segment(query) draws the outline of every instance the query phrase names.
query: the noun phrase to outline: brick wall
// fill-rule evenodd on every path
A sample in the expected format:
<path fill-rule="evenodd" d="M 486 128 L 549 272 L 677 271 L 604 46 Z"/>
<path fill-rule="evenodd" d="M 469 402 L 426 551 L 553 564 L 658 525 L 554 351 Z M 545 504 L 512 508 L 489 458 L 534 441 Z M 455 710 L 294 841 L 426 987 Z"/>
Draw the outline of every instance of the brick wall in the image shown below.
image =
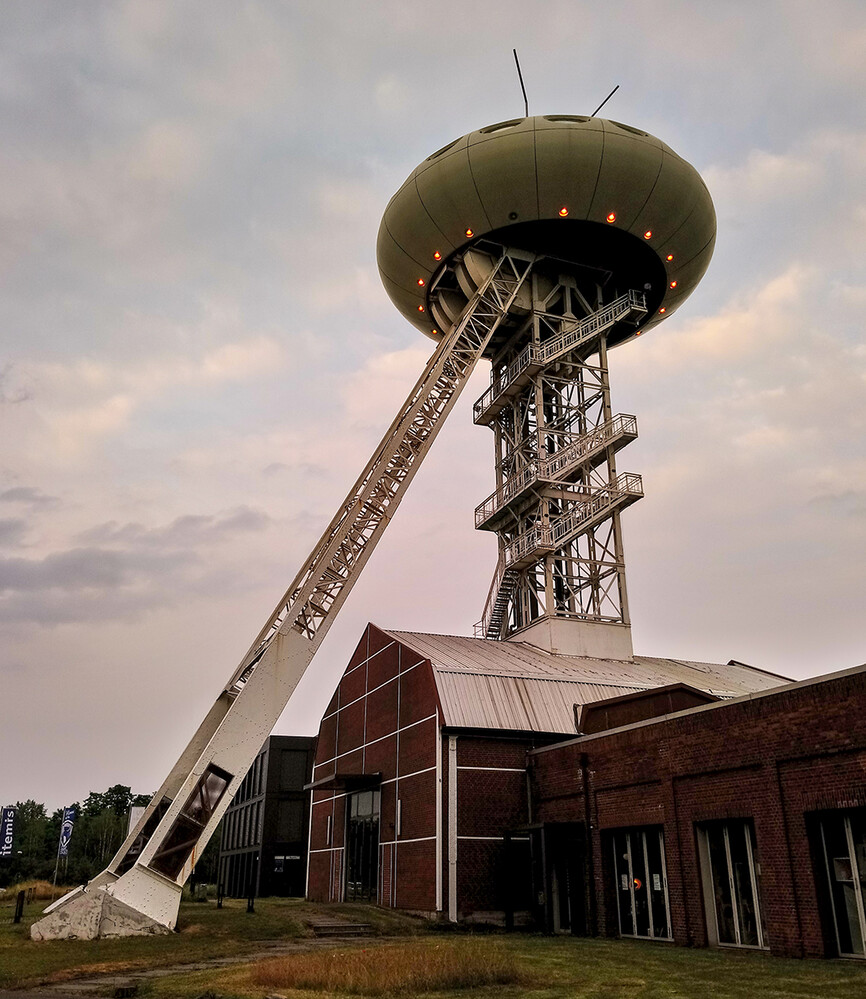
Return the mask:
<path fill-rule="evenodd" d="M 427 912 L 436 911 L 435 878 L 437 713 L 438 703 L 430 662 L 370 624 L 354 653 L 321 722 L 313 781 L 334 777 L 334 787 L 313 792 L 308 895 L 313 900 L 341 900 L 344 890 L 347 786 L 339 778 L 363 774 L 381 774 L 378 899 L 382 905 Z M 401 801 L 401 829 L 397 832 L 397 800 Z"/>
<path fill-rule="evenodd" d="M 814 836 L 809 840 L 810 819 L 822 810 L 866 807 L 866 674 L 853 673 L 631 729 L 582 739 L 530 755 L 531 782 L 536 822 L 586 821 L 587 809 L 583 794 L 581 764 L 586 765 L 595 863 L 590 879 L 598 909 L 598 931 L 616 933 L 616 914 L 612 911 L 609 830 L 626 827 L 662 826 L 664 830 L 669 897 L 674 940 L 683 945 L 706 945 L 708 939 L 696 830 L 699 824 L 714 820 L 747 819 L 753 821 L 761 879 L 761 901 L 772 953 L 791 956 L 823 956 L 836 944 L 828 935 L 820 879 L 816 878 Z"/>
<path fill-rule="evenodd" d="M 313 781 L 336 776 L 336 787 L 314 792 L 310 838 L 309 897 L 316 900 L 341 899 L 346 871 L 341 859 L 345 848 L 347 790 L 338 783 L 341 775 L 382 773 L 378 901 L 383 905 L 444 915 L 449 912 L 449 781 L 448 732 L 436 733 L 441 715 L 430 662 L 370 624 L 355 651 L 320 724 Z M 456 909 L 459 918 L 503 912 L 503 882 L 514 874 L 505 869 L 504 833 L 527 822 L 526 754 L 538 738 L 461 732 L 457 734 L 457 886 Z M 441 820 L 440 850 L 437 858 L 437 745 L 440 752 L 441 794 L 438 798 Z M 401 800 L 401 829 L 396 834 L 396 801 Z M 439 865 L 441 909 L 437 908 L 437 861 Z"/>

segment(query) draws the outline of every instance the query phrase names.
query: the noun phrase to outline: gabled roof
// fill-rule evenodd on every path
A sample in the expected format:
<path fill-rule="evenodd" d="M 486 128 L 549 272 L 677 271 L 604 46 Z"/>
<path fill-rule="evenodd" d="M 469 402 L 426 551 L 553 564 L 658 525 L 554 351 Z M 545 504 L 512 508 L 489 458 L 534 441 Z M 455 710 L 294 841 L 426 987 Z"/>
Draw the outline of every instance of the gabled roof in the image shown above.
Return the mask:
<path fill-rule="evenodd" d="M 575 734 L 574 706 L 675 683 L 684 683 L 724 699 L 780 686 L 788 679 L 735 662 L 724 665 L 651 657 L 635 656 L 633 660 L 608 660 L 548 653 L 527 643 L 397 631 L 386 632 L 430 661 L 444 715 L 444 725 L 456 727 L 566 734 Z"/>

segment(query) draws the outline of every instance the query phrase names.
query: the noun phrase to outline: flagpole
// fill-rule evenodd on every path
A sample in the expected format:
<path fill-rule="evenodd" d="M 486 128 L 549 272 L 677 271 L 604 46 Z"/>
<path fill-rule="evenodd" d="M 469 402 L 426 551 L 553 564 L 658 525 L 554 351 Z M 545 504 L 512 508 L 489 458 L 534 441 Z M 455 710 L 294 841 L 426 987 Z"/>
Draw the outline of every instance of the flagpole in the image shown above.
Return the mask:
<path fill-rule="evenodd" d="M 53 887 L 56 887 L 59 865 L 60 854 L 62 842 L 63 823 L 65 818 L 66 810 L 64 806 L 61 810 L 61 825 L 58 842 L 55 869 L 53 881 Z"/>

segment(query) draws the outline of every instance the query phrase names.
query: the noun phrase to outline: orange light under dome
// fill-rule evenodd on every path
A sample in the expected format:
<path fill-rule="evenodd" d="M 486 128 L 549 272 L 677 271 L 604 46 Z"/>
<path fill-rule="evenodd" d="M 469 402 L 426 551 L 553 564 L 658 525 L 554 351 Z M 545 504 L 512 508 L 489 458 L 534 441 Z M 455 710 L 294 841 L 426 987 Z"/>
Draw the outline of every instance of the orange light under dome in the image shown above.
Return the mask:
<path fill-rule="evenodd" d="M 673 260 L 673 254 L 671 253 L 667 255 L 666 260 L 669 262 Z"/>
<path fill-rule="evenodd" d="M 666 309 L 667 308 L 663 307 L 659 309 L 659 313 L 663 315 L 666 311 Z"/>
<path fill-rule="evenodd" d="M 471 237 L 474 235 L 474 231 L 470 228 L 465 229 L 465 234 L 467 237 Z"/>
<path fill-rule="evenodd" d="M 567 217 L 569 213 L 568 208 L 564 206 L 563 207 L 559 209 L 559 213 L 560 217 Z"/>
<path fill-rule="evenodd" d="M 670 282 L 670 283 L 669 287 L 672 289 L 676 288 L 678 283 L 675 279 L 674 281 Z"/>
<path fill-rule="evenodd" d="M 417 281 L 418 286 L 422 287 L 426 284 L 423 278 L 419 278 Z"/>
<path fill-rule="evenodd" d="M 434 259 L 438 261 L 439 260 L 441 259 L 441 254 L 439 251 L 435 251 L 433 255 Z"/>
<path fill-rule="evenodd" d="M 424 306 L 422 305 L 420 305 L 417 307 L 419 312 L 424 312 L 425 310 Z"/>
<path fill-rule="evenodd" d="M 606 222 L 611 223 L 615 222 L 616 218 L 616 216 L 615 212 L 610 212 L 606 217 Z"/>
<path fill-rule="evenodd" d="M 643 234 L 645 239 L 649 240 L 652 236 L 652 230 L 647 229 Z"/>

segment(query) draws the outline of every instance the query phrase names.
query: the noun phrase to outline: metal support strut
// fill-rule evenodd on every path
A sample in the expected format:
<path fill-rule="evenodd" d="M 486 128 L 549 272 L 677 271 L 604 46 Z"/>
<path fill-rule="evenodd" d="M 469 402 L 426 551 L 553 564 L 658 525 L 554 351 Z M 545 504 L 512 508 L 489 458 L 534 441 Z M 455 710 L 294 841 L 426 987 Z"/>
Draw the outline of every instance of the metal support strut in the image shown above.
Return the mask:
<path fill-rule="evenodd" d="M 34 926 L 34 938 L 81 935 L 84 922 L 97 927 L 90 935 L 98 936 L 103 915 L 93 921 L 95 907 L 102 915 L 109 900 L 128 917 L 128 933 L 156 932 L 175 925 L 182 887 L 266 737 L 270 733 L 368 559 L 467 380 L 532 269 L 534 254 L 488 246 L 483 253 L 473 248 L 473 267 L 482 277 L 466 308 L 438 345 L 421 376 L 330 525 L 221 692 L 185 750 L 108 867 L 88 884 L 46 909 L 47 916 Z M 118 920 L 112 912 L 112 935 L 117 935 Z"/>

